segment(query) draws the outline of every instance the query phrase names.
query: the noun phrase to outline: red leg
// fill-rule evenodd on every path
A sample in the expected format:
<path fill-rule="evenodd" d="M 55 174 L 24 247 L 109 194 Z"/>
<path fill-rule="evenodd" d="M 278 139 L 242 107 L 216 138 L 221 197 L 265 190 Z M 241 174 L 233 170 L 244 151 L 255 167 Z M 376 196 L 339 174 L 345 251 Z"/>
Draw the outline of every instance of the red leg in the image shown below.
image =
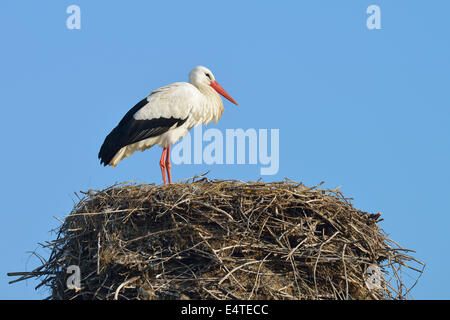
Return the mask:
<path fill-rule="evenodd" d="M 165 157 L 167 149 L 165 147 L 162 152 L 162 153 L 160 161 L 160 166 L 162 174 L 163 182 L 165 184 L 167 184 L 166 179 L 165 170 L 166 166 Z"/>
<path fill-rule="evenodd" d="M 165 165 L 167 172 L 168 179 L 170 184 L 172 183 L 171 172 L 170 154 L 170 144 L 167 149 L 167 152 Z"/>

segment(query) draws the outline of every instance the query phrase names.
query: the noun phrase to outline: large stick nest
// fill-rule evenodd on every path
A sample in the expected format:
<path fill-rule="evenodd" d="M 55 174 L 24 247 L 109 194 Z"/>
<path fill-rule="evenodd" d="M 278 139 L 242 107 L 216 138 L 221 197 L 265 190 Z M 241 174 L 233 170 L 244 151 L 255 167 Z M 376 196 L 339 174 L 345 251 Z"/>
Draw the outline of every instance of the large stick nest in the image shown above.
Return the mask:
<path fill-rule="evenodd" d="M 339 190 L 323 190 L 316 187 L 312 188 L 290 181 L 274 183 L 227 181 L 209 181 L 205 178 L 199 181 L 162 186 L 126 184 L 116 185 L 104 190 L 86 192 L 57 231 L 57 239 L 43 246 L 51 248 L 50 258 L 32 272 L 10 274 L 23 276 L 17 281 L 33 277 L 42 279 L 38 287 L 46 286 L 51 289 L 50 299 L 404 299 L 423 271 L 422 263 L 408 255 L 411 250 L 404 249 L 388 238 L 378 225 L 380 214 L 371 214 L 355 209 Z M 72 265 L 78 266 L 81 273 L 81 289 L 72 289 L 67 287 L 67 268 Z M 404 282 L 402 270 L 414 273 L 411 286 Z"/>

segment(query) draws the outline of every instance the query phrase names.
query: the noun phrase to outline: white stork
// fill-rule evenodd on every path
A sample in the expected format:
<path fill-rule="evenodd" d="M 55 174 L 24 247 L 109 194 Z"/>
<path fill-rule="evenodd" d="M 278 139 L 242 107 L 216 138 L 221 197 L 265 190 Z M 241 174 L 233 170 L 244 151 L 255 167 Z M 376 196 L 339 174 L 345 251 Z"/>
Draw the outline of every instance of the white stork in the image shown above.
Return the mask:
<path fill-rule="evenodd" d="M 215 119 L 216 124 L 224 111 L 222 100 L 217 92 L 236 105 L 234 100 L 217 82 L 213 74 L 207 67 L 197 66 L 189 73 L 189 83 L 183 82 L 177 82 L 160 88 L 154 91 L 128 111 L 119 123 L 105 139 L 98 155 L 100 161 L 104 166 L 109 165 L 114 167 L 123 159 L 130 156 L 138 150 L 143 151 L 157 144 L 163 148 L 160 164 L 164 184 L 166 184 L 166 169 L 169 183 L 171 182 L 170 146 L 185 136 L 192 127 L 209 123 Z"/>

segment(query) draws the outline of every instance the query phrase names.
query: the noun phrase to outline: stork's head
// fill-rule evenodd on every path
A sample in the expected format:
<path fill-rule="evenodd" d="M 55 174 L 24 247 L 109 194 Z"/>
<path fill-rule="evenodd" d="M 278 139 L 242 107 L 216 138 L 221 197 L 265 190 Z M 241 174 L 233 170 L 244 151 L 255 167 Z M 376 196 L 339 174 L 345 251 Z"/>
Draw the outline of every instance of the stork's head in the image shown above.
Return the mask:
<path fill-rule="evenodd" d="M 197 66 L 190 72 L 189 77 L 189 82 L 197 87 L 206 86 L 210 86 L 216 91 L 224 97 L 236 105 L 237 105 L 237 102 L 218 84 L 212 72 L 208 68 L 201 66 Z"/>

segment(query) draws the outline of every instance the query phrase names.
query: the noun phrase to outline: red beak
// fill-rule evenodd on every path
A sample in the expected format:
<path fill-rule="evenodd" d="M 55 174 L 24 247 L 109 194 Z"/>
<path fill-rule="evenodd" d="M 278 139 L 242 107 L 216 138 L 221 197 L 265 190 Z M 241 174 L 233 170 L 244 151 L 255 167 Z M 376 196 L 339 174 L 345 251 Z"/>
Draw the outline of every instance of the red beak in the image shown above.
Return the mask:
<path fill-rule="evenodd" d="M 212 81 L 210 84 L 210 86 L 214 89 L 220 94 L 231 102 L 235 104 L 235 105 L 239 105 L 238 104 L 222 87 L 216 82 L 218 81 Z"/>

